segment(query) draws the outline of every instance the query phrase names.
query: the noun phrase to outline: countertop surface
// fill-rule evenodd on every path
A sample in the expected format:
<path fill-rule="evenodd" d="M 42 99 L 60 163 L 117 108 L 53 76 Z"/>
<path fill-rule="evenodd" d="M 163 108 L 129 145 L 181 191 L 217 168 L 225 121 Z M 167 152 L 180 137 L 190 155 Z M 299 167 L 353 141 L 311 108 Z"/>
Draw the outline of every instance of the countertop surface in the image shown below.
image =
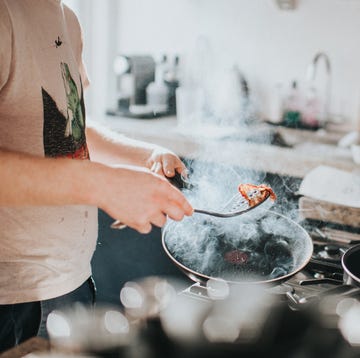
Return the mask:
<path fill-rule="evenodd" d="M 360 170 L 360 166 L 353 162 L 350 149 L 338 147 L 337 143 L 346 133 L 346 129 L 340 128 L 314 131 L 294 129 L 271 125 L 266 123 L 258 123 L 245 128 L 217 127 L 213 125 L 189 123 L 185 126 L 179 126 L 175 116 L 152 119 L 136 119 L 112 116 L 104 116 L 99 122 L 109 128 L 130 137 L 155 143 L 169 148 L 184 158 L 194 159 L 231 165 L 273 173 L 298 177 L 303 177 L 312 169 L 320 165 L 326 165 L 348 171 Z M 270 143 L 277 142 L 277 146 Z"/>

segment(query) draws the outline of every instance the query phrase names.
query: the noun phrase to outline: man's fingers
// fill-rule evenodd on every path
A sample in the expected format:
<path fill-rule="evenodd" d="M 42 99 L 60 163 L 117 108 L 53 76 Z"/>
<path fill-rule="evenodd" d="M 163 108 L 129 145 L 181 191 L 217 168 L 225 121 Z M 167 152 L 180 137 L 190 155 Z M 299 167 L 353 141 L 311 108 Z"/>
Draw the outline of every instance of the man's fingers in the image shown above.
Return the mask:
<path fill-rule="evenodd" d="M 164 158 L 163 163 L 163 171 L 165 176 L 168 177 L 173 177 L 175 174 L 175 164 L 173 158 L 169 159 L 168 158 Z"/>
<path fill-rule="evenodd" d="M 184 215 L 184 210 L 173 203 L 167 206 L 166 211 L 167 215 L 172 219 L 176 221 L 180 221 L 183 219 Z"/>
<path fill-rule="evenodd" d="M 184 211 L 185 215 L 192 215 L 194 210 L 190 203 L 189 203 L 185 197 L 179 190 L 174 187 L 173 186 L 174 191 L 173 189 L 169 194 L 168 198 L 171 205 L 176 205 Z M 167 209 L 170 206 L 166 206 Z"/>
<path fill-rule="evenodd" d="M 133 224 L 133 228 L 140 232 L 140 233 L 145 234 L 149 233 L 152 229 L 152 225 L 154 225 L 158 227 L 162 227 L 165 225 L 167 218 L 166 214 L 162 213 L 159 213 L 148 220 L 151 222 L 134 225 Z"/>
<path fill-rule="evenodd" d="M 151 219 L 152 224 L 158 227 L 163 227 L 165 225 L 167 218 L 167 216 L 166 215 L 162 213 L 163 214 L 159 214 L 155 217 Z"/>
<path fill-rule="evenodd" d="M 170 217 L 175 220 L 182 220 L 184 215 L 190 216 L 193 214 L 194 210 L 192 206 L 188 201 L 181 191 L 174 187 L 172 189 L 168 196 L 168 200 L 164 202 L 163 211 L 165 213 Z"/>
<path fill-rule="evenodd" d="M 134 229 L 143 234 L 147 234 L 151 232 L 152 228 L 152 227 L 151 223 L 148 223 L 144 224 L 133 226 Z"/>
<path fill-rule="evenodd" d="M 173 202 L 170 202 L 166 207 L 164 210 L 168 216 L 172 219 L 176 221 L 180 221 L 184 218 L 185 214 L 186 216 L 190 216 L 193 214 L 194 210 L 189 203 L 189 209 L 185 209 L 185 211 L 183 207 L 180 207 Z"/>
<path fill-rule="evenodd" d="M 163 171 L 166 177 L 172 177 L 176 174 L 174 173 L 177 172 L 182 175 L 185 174 L 185 178 L 187 170 L 186 166 L 180 161 L 182 160 L 178 159 L 171 157 L 173 158 L 165 158 L 163 161 Z"/>
<path fill-rule="evenodd" d="M 181 178 L 186 179 L 188 179 L 189 175 L 189 172 L 185 165 L 182 166 L 177 168 L 176 170 L 181 176 Z"/>

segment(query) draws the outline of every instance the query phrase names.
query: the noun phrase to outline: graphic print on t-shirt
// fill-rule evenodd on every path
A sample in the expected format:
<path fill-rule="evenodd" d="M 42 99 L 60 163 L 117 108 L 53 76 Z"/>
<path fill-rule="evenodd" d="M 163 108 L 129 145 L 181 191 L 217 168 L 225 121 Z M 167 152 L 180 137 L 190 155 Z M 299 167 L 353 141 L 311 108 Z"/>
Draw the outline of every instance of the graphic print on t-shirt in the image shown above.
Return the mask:
<path fill-rule="evenodd" d="M 55 41 L 54 40 L 55 46 L 56 48 L 60 47 L 62 44 L 63 43 L 59 35 Z"/>
<path fill-rule="evenodd" d="M 65 157 L 81 159 L 89 159 L 89 155 L 86 143 L 85 130 L 85 111 L 82 84 L 81 87 L 81 97 L 79 97 L 79 93 L 75 82 L 70 72 L 69 67 L 66 63 L 61 63 L 60 66 L 67 101 L 66 116 L 61 112 L 53 99 L 43 87 L 42 92 L 44 112 L 44 120 L 43 135 L 45 156 L 50 157 Z"/>

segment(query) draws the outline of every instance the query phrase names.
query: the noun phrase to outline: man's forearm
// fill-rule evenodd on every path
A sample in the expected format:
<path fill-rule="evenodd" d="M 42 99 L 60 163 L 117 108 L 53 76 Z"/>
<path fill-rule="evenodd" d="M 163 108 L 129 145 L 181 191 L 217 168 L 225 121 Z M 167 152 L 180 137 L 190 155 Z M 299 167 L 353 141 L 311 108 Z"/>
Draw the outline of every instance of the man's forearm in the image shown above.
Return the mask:
<path fill-rule="evenodd" d="M 13 152 L 0 149 L 0 171 L 1 175 L 0 198 L 0 206 L 27 205 L 57 205 L 86 204 L 93 205 L 94 200 L 91 196 L 91 173 L 97 164 L 86 161 L 63 159 L 57 159 L 38 157 L 16 152 Z"/>
<path fill-rule="evenodd" d="M 192 208 L 182 193 L 164 178 L 148 169 L 137 166 L 120 165 L 116 166 L 109 166 L 87 160 L 80 160 L 64 158 L 57 159 L 34 156 L 0 149 L 0 206 L 74 205 L 88 205 L 95 206 L 107 212 L 110 216 L 143 233 L 148 233 L 151 229 L 151 225 L 161 226 L 165 224 L 167 215 L 174 220 L 181 220 L 183 216 L 192 214 Z"/>
<path fill-rule="evenodd" d="M 156 145 L 133 139 L 114 132 L 97 124 L 91 123 L 87 128 L 86 135 L 89 149 L 92 160 L 109 164 L 114 164 L 121 163 L 141 166 L 145 166 L 147 160 L 150 156 L 152 151 L 156 148 Z"/>

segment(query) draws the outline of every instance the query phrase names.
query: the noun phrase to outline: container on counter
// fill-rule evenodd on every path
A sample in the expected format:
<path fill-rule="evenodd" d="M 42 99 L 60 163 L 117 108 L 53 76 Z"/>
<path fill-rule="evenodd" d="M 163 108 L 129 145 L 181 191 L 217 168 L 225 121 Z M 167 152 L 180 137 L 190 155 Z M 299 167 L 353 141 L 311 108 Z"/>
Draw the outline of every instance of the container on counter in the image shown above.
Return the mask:
<path fill-rule="evenodd" d="M 164 55 L 161 62 L 156 65 L 155 74 L 155 80 L 148 85 L 146 89 L 146 93 L 147 105 L 157 112 L 163 112 L 167 111 L 168 107 L 168 92 L 169 94 L 168 88 L 164 81 L 164 75 L 166 70 L 167 62 L 167 57 Z"/>
<path fill-rule="evenodd" d="M 315 87 L 309 87 L 306 92 L 305 95 L 304 108 L 303 108 L 301 121 L 303 125 L 311 128 L 315 128 L 319 127 L 319 116 L 321 109 L 321 105 L 317 91 Z"/>
<path fill-rule="evenodd" d="M 283 113 L 282 119 L 284 125 L 291 127 L 298 127 L 302 121 L 301 102 L 300 91 L 299 93 L 297 81 L 293 81 L 289 92 L 284 102 Z"/>

